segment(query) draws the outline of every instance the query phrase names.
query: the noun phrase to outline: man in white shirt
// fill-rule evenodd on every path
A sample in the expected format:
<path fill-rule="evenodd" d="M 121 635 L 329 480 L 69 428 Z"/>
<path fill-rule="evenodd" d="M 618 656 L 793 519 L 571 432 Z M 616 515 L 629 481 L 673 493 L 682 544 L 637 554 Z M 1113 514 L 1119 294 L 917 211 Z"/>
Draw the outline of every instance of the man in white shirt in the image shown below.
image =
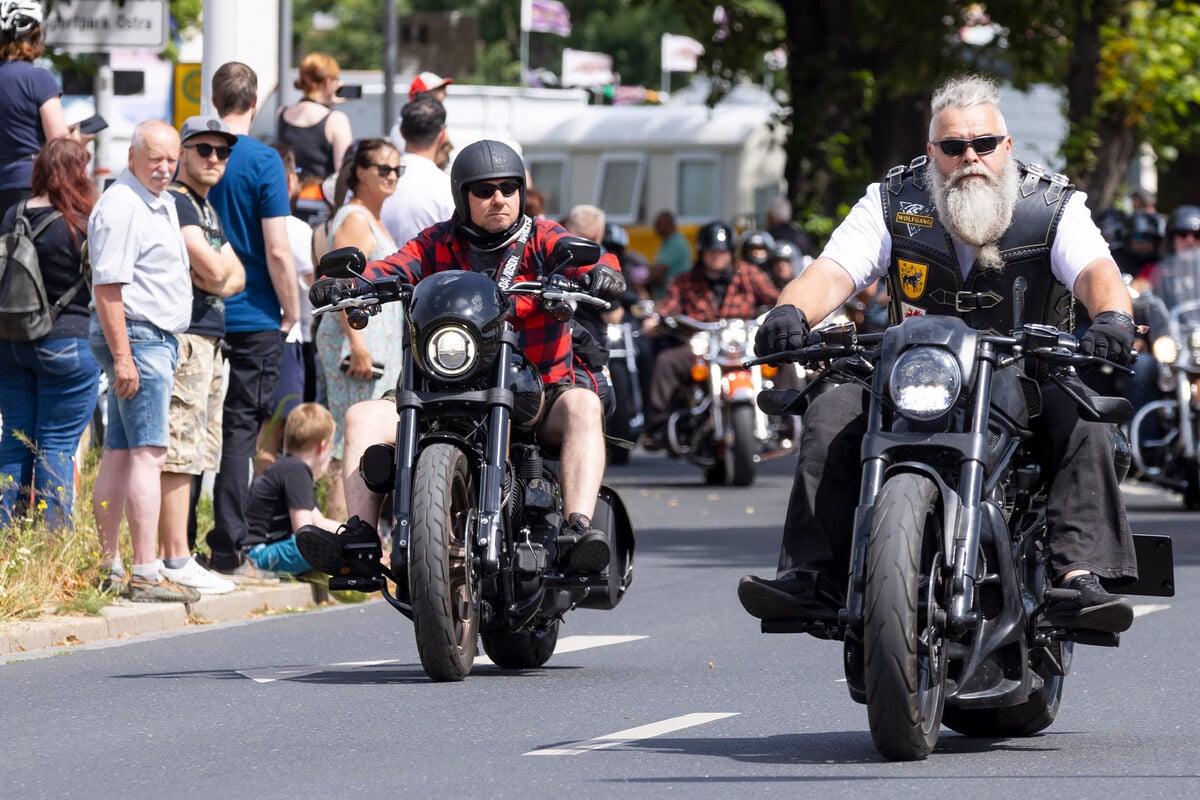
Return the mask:
<path fill-rule="evenodd" d="M 402 108 L 400 131 L 406 144 L 402 163 L 404 169 L 394 193 L 384 201 L 381 213 L 381 219 L 397 246 L 401 247 L 427 227 L 452 217 L 455 210 L 449 175 L 437 167 L 435 160 L 438 151 L 447 137 L 445 108 L 436 98 L 426 95 L 410 102 Z"/>

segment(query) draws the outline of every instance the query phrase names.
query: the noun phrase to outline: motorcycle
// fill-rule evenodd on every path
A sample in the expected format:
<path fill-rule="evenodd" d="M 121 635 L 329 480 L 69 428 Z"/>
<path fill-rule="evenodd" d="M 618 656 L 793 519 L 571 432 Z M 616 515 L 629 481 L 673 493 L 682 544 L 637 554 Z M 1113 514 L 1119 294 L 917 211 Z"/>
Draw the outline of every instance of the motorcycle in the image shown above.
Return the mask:
<path fill-rule="evenodd" d="M 1074 598 L 1074 591 L 1052 587 L 1046 536 L 1046 483 L 1032 445 L 1028 419 L 1037 413 L 1041 390 L 1024 370 L 1044 366 L 1059 369 L 1096 365 L 1101 359 L 1076 353 L 1076 339 L 1049 326 L 1025 324 L 1007 336 L 985 334 L 952 317 L 913 316 L 881 333 L 858 335 L 852 324 L 814 330 L 805 347 L 759 361 L 794 361 L 821 369 L 803 392 L 766 392 L 758 400 L 770 413 L 801 413 L 811 392 L 829 378 L 858 383 L 869 392 L 859 503 L 856 510 L 844 607 L 834 620 L 763 620 L 763 633 L 802 633 L 843 642 L 844 669 L 851 698 L 866 705 L 873 744 L 884 757 L 897 760 L 923 759 L 934 749 L 941 725 L 974 737 L 1028 736 L 1051 725 L 1058 711 L 1075 644 L 1118 646 L 1120 634 L 1051 627 L 1041 617 L 1049 600 Z M 1124 593 L 1172 596 L 1174 578 L 1169 537 L 1135 536 L 1141 579 Z M 1116 423 L 1129 415 L 1129 402 L 1123 398 L 1089 397 L 1058 377 L 1051 377 L 1072 396 L 1085 420 Z M 1116 451 L 1118 474 L 1129 465 Z"/>
<path fill-rule="evenodd" d="M 758 320 L 726 319 L 708 323 L 683 315 L 661 317 L 660 324 L 678 332 L 691 331 L 687 339 L 694 358 L 690 382 L 683 390 L 686 396 L 681 408 L 671 413 L 666 424 L 666 444 L 670 453 L 702 467 L 707 484 L 753 485 L 758 462 L 791 453 L 798 442 L 798 419 L 788 415 L 769 415 L 759 410 L 754 401 L 760 391 L 773 388 L 773 381 L 779 380 L 781 370 L 791 370 L 790 364 L 779 367 L 768 365 L 743 366 L 743 360 L 753 356 L 753 341 L 759 324 Z"/>
<path fill-rule="evenodd" d="M 607 433 L 615 438 L 630 442 L 636 442 L 643 432 L 645 422 L 638 362 L 638 355 L 635 330 L 627 318 L 620 322 L 607 324 L 605 344 L 608 351 L 608 373 L 612 386 L 616 409 L 606 418 Z M 610 445 L 607 450 L 609 464 L 626 464 L 631 452 L 628 447 Z"/>
<path fill-rule="evenodd" d="M 357 275 L 364 264 L 362 253 L 350 247 L 331 252 L 321 263 L 322 274 L 341 278 L 347 290 L 331 292 L 331 302 L 313 313 L 346 310 L 350 327 L 363 328 L 385 302 L 403 303 L 409 336 L 395 398 L 398 417 L 395 445 L 375 444 L 364 453 L 359 469 L 368 489 L 393 495 L 391 568 L 380 566 L 368 549 L 348 544 L 342 553 L 360 574 L 331 577 L 330 589 L 379 590 L 390 604 L 413 622 L 419 658 L 426 674 L 435 681 L 460 681 L 471 671 L 479 641 L 493 663 L 504 670 L 538 668 L 553 656 L 563 615 L 575 608 L 613 609 L 621 601 L 632 580 L 634 537 L 628 514 L 618 494 L 606 485 L 600 491 L 591 526 L 608 532 L 612 556 L 604 571 L 567 574 L 558 566 L 564 508 L 561 487 L 552 464 L 536 442 L 531 427 L 543 411 L 544 389 L 538 369 L 522 354 L 509 317 L 510 298 L 533 297 L 560 322 L 570 319 L 575 303 L 604 304 L 559 273 L 566 266 L 594 264 L 601 254 L 596 244 L 570 236 L 557 244 L 543 280 L 516 282 L 504 291 L 488 276 L 468 271 L 435 272 L 412 286 L 392 277 L 370 282 Z"/>
<path fill-rule="evenodd" d="M 1197 451 L 1200 421 L 1196 414 L 1197 386 L 1200 381 L 1200 300 L 1187 300 L 1170 310 L 1164 332 L 1153 340 L 1152 352 L 1159 365 L 1158 387 L 1162 392 L 1162 397 L 1143 406 L 1135 415 L 1130 426 L 1133 463 L 1143 477 L 1158 485 L 1182 494 L 1185 507 L 1190 510 L 1200 509 L 1200 456 Z"/>

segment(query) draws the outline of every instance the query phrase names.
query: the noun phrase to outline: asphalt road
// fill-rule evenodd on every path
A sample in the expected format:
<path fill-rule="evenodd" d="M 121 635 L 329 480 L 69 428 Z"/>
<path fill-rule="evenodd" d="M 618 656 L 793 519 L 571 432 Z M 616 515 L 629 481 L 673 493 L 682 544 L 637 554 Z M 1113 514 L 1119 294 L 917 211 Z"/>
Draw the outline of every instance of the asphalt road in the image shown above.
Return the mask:
<path fill-rule="evenodd" d="M 697 469 L 666 458 L 636 454 L 630 465 L 610 471 L 639 529 L 636 577 L 627 599 L 613 612 L 582 610 L 568 616 L 555 657 L 541 670 L 506 674 L 482 661 L 462 684 L 432 684 L 421 671 L 409 622 L 382 602 L 140 638 L 0 666 L 0 797 L 242 798 L 378 796 L 407 797 L 761 797 L 768 793 L 798 797 L 1006 797 L 1191 797 L 1200 789 L 1197 665 L 1200 661 L 1200 515 L 1184 513 L 1175 498 L 1134 485 L 1128 493 L 1134 530 L 1175 536 L 1178 596 L 1139 599 L 1139 618 L 1118 649 L 1077 648 L 1058 721 L 1045 733 L 1023 740 L 971 740 L 944 729 L 936 752 L 924 763 L 883 762 L 870 743 L 865 708 L 849 699 L 842 677 L 840 644 L 799 636 L 763 636 L 735 599 L 739 575 L 772 572 L 792 459 L 767 463 L 752 489 L 706 488 Z"/>

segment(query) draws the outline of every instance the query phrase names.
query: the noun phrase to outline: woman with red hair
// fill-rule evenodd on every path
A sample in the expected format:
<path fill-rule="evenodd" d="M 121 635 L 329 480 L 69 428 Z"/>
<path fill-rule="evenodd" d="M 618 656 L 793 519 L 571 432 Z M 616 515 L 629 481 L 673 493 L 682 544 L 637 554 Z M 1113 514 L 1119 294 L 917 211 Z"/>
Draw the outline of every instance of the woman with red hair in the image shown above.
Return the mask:
<path fill-rule="evenodd" d="M 80 437 L 95 410 L 100 369 L 87 342 L 90 292 L 81 267 L 81 256 L 89 216 L 98 194 L 88 170 L 90 156 L 84 145 L 67 137 L 49 141 L 32 163 L 32 196 L 9 209 L 0 223 L 0 235 L 12 231 L 20 215 L 31 232 L 51 220 L 34 241 L 49 304 L 70 296 L 47 335 L 32 341 L 0 340 L 0 414 L 4 427 L 0 439 L 0 528 L 31 510 L 40 511 L 49 528 L 70 528 L 74 489 L 74 458 Z"/>

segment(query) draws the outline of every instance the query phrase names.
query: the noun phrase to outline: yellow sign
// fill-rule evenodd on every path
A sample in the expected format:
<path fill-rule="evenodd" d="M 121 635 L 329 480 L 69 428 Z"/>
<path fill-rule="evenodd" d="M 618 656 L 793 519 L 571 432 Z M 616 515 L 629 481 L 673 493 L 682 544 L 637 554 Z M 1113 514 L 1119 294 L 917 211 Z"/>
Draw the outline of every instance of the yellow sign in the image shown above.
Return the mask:
<path fill-rule="evenodd" d="M 924 264 L 899 259 L 898 263 L 901 285 L 903 293 L 907 298 L 915 300 L 921 297 L 924 292 L 928 267 Z"/>
<path fill-rule="evenodd" d="M 200 107 L 202 83 L 201 63 L 176 63 L 174 67 L 173 122 L 176 129 L 181 128 L 185 120 L 189 117 L 200 114 Z"/>

